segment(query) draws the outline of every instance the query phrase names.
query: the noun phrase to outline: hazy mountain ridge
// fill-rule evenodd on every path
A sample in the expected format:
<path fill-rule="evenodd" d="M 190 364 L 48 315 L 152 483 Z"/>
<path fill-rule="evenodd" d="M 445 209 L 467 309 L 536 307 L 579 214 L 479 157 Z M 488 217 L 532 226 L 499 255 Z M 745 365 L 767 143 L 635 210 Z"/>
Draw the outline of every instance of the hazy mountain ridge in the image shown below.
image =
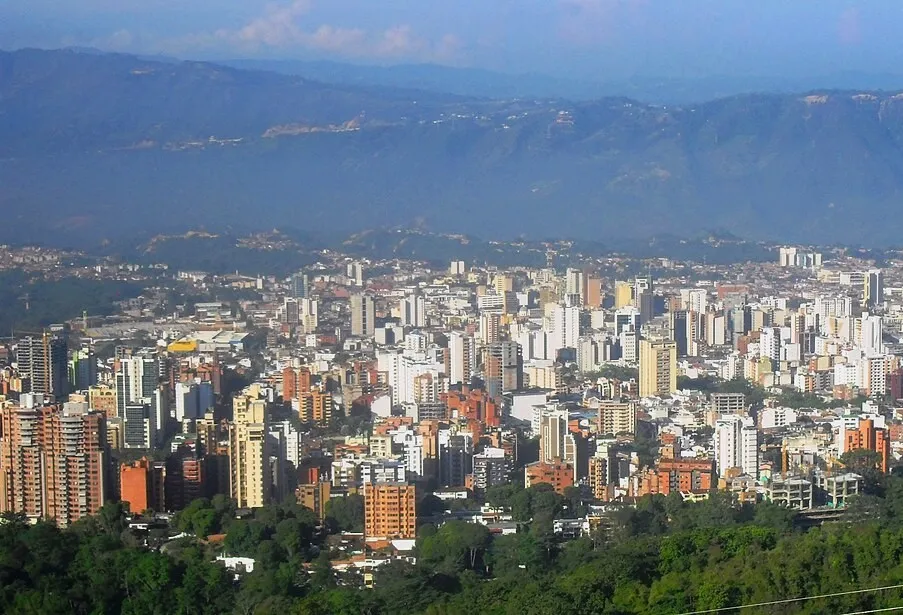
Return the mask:
<path fill-rule="evenodd" d="M 903 191 L 903 94 L 853 91 L 740 95 L 696 105 L 654 106 L 619 97 L 574 103 L 557 100 L 489 100 L 390 88 L 337 86 L 297 77 L 241 70 L 202 63 L 161 63 L 119 55 L 26 51 L 0 54 L 0 204 L 11 213 L 17 236 L 59 230 L 100 235 L 155 227 L 248 225 L 261 229 L 287 223 L 300 228 L 335 228 L 347 231 L 390 225 L 409 225 L 492 236 L 645 236 L 665 232 L 694 236 L 700 227 L 725 229 L 743 236 L 789 240 L 894 242 L 898 233 L 885 222 L 898 212 Z"/>
<path fill-rule="evenodd" d="M 363 65 L 332 61 L 237 59 L 222 61 L 225 65 L 245 69 L 270 71 L 290 75 L 299 75 L 322 81 L 351 85 L 411 88 L 439 92 L 449 92 L 465 96 L 492 98 L 561 98 L 575 100 L 589 100 L 611 96 L 625 96 L 657 104 L 689 104 L 751 92 L 790 93 L 820 88 L 837 89 L 892 90 L 903 88 L 903 75 L 849 71 L 839 71 L 826 74 L 791 77 L 760 75 L 713 75 L 701 77 L 637 77 L 630 79 L 612 79 L 600 76 L 595 79 L 576 79 L 532 73 L 511 74 L 476 68 L 446 66 L 430 64 L 413 64 L 386 66 Z"/>

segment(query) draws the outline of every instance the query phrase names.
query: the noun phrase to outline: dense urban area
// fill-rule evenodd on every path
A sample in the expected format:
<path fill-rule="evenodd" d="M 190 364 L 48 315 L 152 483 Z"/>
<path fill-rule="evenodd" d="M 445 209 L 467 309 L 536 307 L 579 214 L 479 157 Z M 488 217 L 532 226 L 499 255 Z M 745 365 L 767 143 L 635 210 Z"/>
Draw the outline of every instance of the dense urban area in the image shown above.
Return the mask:
<path fill-rule="evenodd" d="M 903 256 L 835 248 L 771 246 L 769 261 L 724 263 L 610 255 L 575 263 L 561 244 L 550 245 L 543 267 L 351 256 L 329 248 L 288 276 L 265 271 L 213 272 L 42 247 L 0 247 L 0 278 L 6 282 L 0 346 L 0 605 L 3 613 L 686 613 L 742 611 L 768 613 L 840 613 L 894 606 L 903 598 L 903 474 L 896 474 L 903 447 Z M 279 248 L 257 239 L 259 251 Z"/>

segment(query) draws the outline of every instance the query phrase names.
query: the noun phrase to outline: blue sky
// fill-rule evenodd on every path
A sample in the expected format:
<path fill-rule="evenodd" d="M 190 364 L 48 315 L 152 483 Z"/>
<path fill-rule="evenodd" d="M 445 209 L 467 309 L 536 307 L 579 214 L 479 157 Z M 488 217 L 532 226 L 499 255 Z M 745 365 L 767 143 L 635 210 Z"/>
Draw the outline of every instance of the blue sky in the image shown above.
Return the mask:
<path fill-rule="evenodd" d="M 572 77 L 687 76 L 742 74 L 791 76 L 842 71 L 903 72 L 903 46 L 896 41 L 903 30 L 903 0 L 384 0 L 1 0 L 0 5 L 0 48 L 90 46 L 108 50 L 207 59 L 250 57 L 297 59 L 323 58 L 381 64 L 429 62 L 516 72 L 538 72 Z"/>

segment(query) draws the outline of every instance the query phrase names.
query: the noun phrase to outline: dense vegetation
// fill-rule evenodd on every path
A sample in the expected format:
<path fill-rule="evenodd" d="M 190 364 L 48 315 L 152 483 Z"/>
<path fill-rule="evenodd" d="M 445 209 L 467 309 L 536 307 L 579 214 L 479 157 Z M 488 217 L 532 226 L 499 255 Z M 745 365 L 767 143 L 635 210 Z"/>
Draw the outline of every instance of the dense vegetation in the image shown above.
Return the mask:
<path fill-rule="evenodd" d="M 115 302 L 139 296 L 144 289 L 141 285 L 123 281 L 74 278 L 64 278 L 60 280 L 32 280 L 20 272 L 0 273 L 0 304 L 3 308 L 0 312 L 0 335 L 8 335 L 13 329 L 31 331 L 39 330 L 45 326 L 80 317 L 85 310 L 90 316 L 103 316 L 115 313 L 116 309 Z M 26 294 L 28 299 L 26 310 Z"/>
<path fill-rule="evenodd" d="M 10 614 L 127 613 L 132 615 L 181 613 L 328 614 L 457 614 L 676 613 L 702 609 L 724 609 L 752 603 L 903 584 L 903 479 L 888 475 L 880 496 L 865 496 L 855 502 L 843 520 L 804 532 L 796 528 L 795 513 L 774 505 L 735 506 L 727 494 L 715 494 L 707 501 L 689 505 L 676 496 L 643 498 L 636 508 L 623 507 L 588 537 L 564 542 L 551 532 L 551 520 L 582 506 L 575 490 L 563 497 L 542 486 L 526 490 L 515 487 L 496 488 L 487 495 L 492 504 L 510 506 L 521 527 L 517 535 L 493 536 L 484 526 L 454 521 L 440 526 L 422 525 L 417 543 L 417 565 L 395 562 L 377 569 L 375 590 L 358 589 L 358 578 L 334 572 L 330 564 L 330 540 L 309 512 L 292 503 L 266 507 L 238 520 L 227 497 L 196 501 L 172 521 L 176 528 L 198 536 L 167 542 L 161 552 L 142 547 L 125 527 L 121 506 L 110 504 L 96 517 L 63 531 L 45 522 L 31 527 L 13 515 L 0 522 L 0 611 Z M 769 614 L 844 612 L 897 605 L 903 598 L 903 591 L 897 589 L 769 606 Z M 232 574 L 212 561 L 219 554 L 254 557 L 255 570 L 233 583 Z M 343 509 L 334 506 L 326 527 L 359 529 L 359 501 Z"/>

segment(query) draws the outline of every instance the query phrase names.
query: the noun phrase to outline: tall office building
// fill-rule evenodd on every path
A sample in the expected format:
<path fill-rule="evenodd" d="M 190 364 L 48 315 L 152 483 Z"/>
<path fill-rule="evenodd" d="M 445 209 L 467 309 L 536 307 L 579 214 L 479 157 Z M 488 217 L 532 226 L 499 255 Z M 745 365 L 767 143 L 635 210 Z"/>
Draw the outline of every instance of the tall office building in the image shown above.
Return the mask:
<path fill-rule="evenodd" d="M 570 268 L 566 270 L 565 283 L 565 291 L 567 296 L 575 296 L 578 298 L 577 305 L 583 305 L 585 298 L 584 294 L 585 290 L 584 286 L 585 275 L 581 270 Z"/>
<path fill-rule="evenodd" d="M 500 314 L 491 312 L 485 312 L 480 315 L 480 341 L 484 344 L 489 344 L 498 342 L 501 336 L 501 318 Z"/>
<path fill-rule="evenodd" d="M 773 363 L 773 370 L 776 371 L 778 366 L 777 363 L 781 360 L 782 337 L 781 329 L 776 327 L 766 327 L 761 330 L 760 341 L 760 353 L 762 357 L 769 358 Z"/>
<path fill-rule="evenodd" d="M 568 433 L 568 423 L 569 415 L 567 410 L 563 409 L 543 411 L 540 417 L 540 440 L 539 444 L 540 452 L 539 462 L 547 463 L 565 460 L 565 437 Z"/>
<path fill-rule="evenodd" d="M 426 320 L 425 299 L 419 290 L 415 290 L 407 295 L 399 302 L 399 309 L 401 316 L 402 325 L 418 328 L 426 326 Z"/>
<path fill-rule="evenodd" d="M 648 323 L 654 316 L 654 284 L 651 276 L 637 277 L 635 281 L 633 296 L 634 305 L 640 312 L 640 317 L 641 323 Z"/>
<path fill-rule="evenodd" d="M 497 295 L 502 296 L 507 292 L 510 292 L 514 290 L 514 281 L 511 276 L 504 274 L 496 274 L 493 280 L 493 287 Z"/>
<path fill-rule="evenodd" d="M 632 306 L 626 306 L 615 311 L 615 333 L 619 334 L 624 330 L 630 328 L 638 332 L 640 331 L 640 311 Z"/>
<path fill-rule="evenodd" d="M 97 513 L 106 500 L 108 484 L 107 469 L 108 457 L 104 419 L 101 414 L 80 409 L 64 410 L 56 405 L 26 409 L 8 406 L 0 410 L 0 512 L 22 513 L 33 521 L 50 518 L 65 527 L 82 518 Z"/>
<path fill-rule="evenodd" d="M 690 347 L 694 338 L 690 333 L 689 326 L 688 312 L 685 310 L 676 310 L 670 312 L 670 324 L 671 336 L 675 341 L 677 349 L 677 356 L 684 357 L 688 356 Z"/>
<path fill-rule="evenodd" d="M 487 392 L 492 399 L 499 403 L 504 392 L 513 391 L 523 388 L 523 362 L 521 346 L 517 343 L 510 341 L 503 341 L 490 344 L 486 349 L 486 358 L 484 362 L 486 369 L 485 379 Z"/>
<path fill-rule="evenodd" d="M 72 353 L 72 357 L 69 363 L 69 378 L 70 390 L 79 391 L 84 391 L 97 384 L 97 360 L 92 349 L 88 348 L 83 348 Z"/>
<path fill-rule="evenodd" d="M 270 470 L 270 450 L 267 433 L 266 401 L 253 398 L 247 395 L 238 395 L 233 400 L 233 421 L 229 428 L 230 493 L 238 508 L 258 508 L 266 505 L 270 498 L 272 482 L 272 474 Z"/>
<path fill-rule="evenodd" d="M 660 395 L 669 395 L 677 390 L 677 349 L 675 341 L 663 340 L 658 341 L 640 340 L 639 393 L 641 397 Z"/>
<path fill-rule="evenodd" d="M 178 382 L 175 386 L 175 419 L 181 423 L 185 419 L 196 419 L 202 414 L 199 403 L 198 384 L 187 382 Z"/>
<path fill-rule="evenodd" d="M 64 398 L 68 393 L 68 353 L 66 340 L 46 333 L 41 336 L 26 336 L 17 343 L 16 359 L 20 376 L 29 382 L 29 392 L 46 395 L 51 395 L 58 399 Z"/>
<path fill-rule="evenodd" d="M 126 404 L 137 403 L 144 399 L 152 399 L 159 387 L 160 373 L 160 366 L 157 358 L 149 353 L 142 353 L 138 355 L 119 359 L 115 372 L 118 411 L 120 416 L 124 416 Z"/>
<path fill-rule="evenodd" d="M 360 337 L 374 337 L 375 333 L 375 310 L 374 299 L 370 294 L 358 294 L 351 295 L 350 301 L 351 311 L 351 331 L 353 336 Z"/>
<path fill-rule="evenodd" d="M 883 302 L 884 289 L 883 274 L 882 270 L 878 269 L 872 269 L 867 272 L 864 277 L 863 290 L 863 303 L 871 307 L 880 306 Z"/>
<path fill-rule="evenodd" d="M 290 282 L 290 292 L 292 297 L 298 299 L 307 298 L 309 293 L 309 279 L 307 273 L 299 272 L 292 275 Z"/>
<path fill-rule="evenodd" d="M 491 487 L 508 483 L 509 465 L 503 449 L 487 447 L 482 453 L 473 456 L 473 489 L 477 491 L 482 492 Z"/>
<path fill-rule="evenodd" d="M 619 309 L 625 307 L 631 306 L 633 302 L 633 286 L 627 281 L 617 281 L 615 285 L 614 298 L 614 308 Z"/>
<path fill-rule="evenodd" d="M 135 402 L 129 402 L 120 416 L 123 420 L 123 439 L 125 448 L 152 449 L 157 441 L 157 426 L 153 414 L 152 406 L 149 397 Z"/>
<path fill-rule="evenodd" d="M 602 307 L 602 281 L 600 278 L 592 276 L 584 276 L 583 305 L 589 308 L 597 308 Z"/>
<path fill-rule="evenodd" d="M 704 314 L 707 310 L 707 294 L 705 289 L 680 289 L 681 309 L 686 310 L 700 314 Z"/>
<path fill-rule="evenodd" d="M 449 384 L 469 384 L 476 368 L 476 344 L 473 336 L 460 331 L 452 331 L 449 335 L 449 356 L 450 370 Z"/>
<path fill-rule="evenodd" d="M 416 489 L 414 485 L 394 482 L 379 482 L 364 484 L 365 518 L 365 540 L 416 539 Z"/>
<path fill-rule="evenodd" d="M 359 287 L 363 285 L 363 280 L 364 276 L 362 263 L 358 262 L 351 262 L 346 267 L 346 275 L 352 284 Z"/>
<path fill-rule="evenodd" d="M 554 354 L 559 350 L 563 348 L 576 348 L 580 332 L 580 310 L 577 306 L 572 307 L 558 306 L 553 309 L 549 345 L 550 351 L 554 359 Z"/>
<path fill-rule="evenodd" d="M 758 478 L 759 453 L 758 446 L 758 434 L 752 418 L 735 415 L 723 415 L 715 424 L 714 442 L 716 467 L 719 474 L 723 476 L 728 469 L 739 468 L 743 473 Z"/>
<path fill-rule="evenodd" d="M 859 345 L 863 352 L 868 356 L 872 356 L 884 353 L 885 349 L 883 341 L 883 320 L 881 316 L 863 314 L 859 323 Z"/>

